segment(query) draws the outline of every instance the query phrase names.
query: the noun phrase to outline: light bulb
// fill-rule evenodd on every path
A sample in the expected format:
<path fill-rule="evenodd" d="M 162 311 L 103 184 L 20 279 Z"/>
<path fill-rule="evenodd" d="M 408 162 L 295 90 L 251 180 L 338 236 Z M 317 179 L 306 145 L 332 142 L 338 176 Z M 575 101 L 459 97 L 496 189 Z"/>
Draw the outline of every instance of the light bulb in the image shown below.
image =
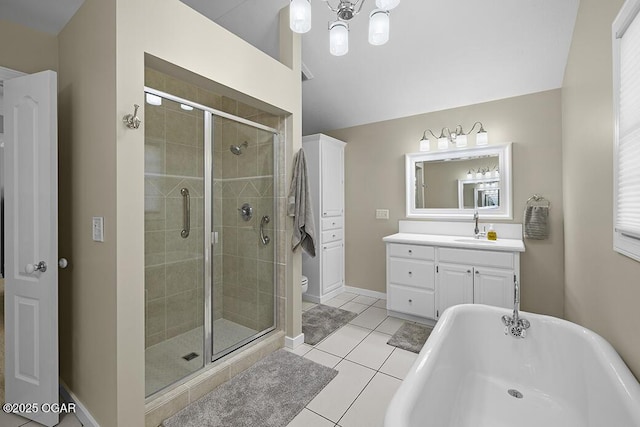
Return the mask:
<path fill-rule="evenodd" d="M 156 95 L 155 95 L 148 93 L 146 95 L 146 101 L 148 104 L 158 106 L 162 104 L 162 98 Z"/>
<path fill-rule="evenodd" d="M 379 9 L 388 10 L 386 11 L 391 10 L 398 6 L 400 2 L 400 0 L 376 0 L 376 5 Z"/>
<path fill-rule="evenodd" d="M 377 9 L 371 12 L 369 23 L 369 33 L 368 40 L 371 45 L 384 45 L 389 39 L 389 18 L 388 11 Z"/>
<path fill-rule="evenodd" d="M 307 33 L 311 28 L 311 7 L 310 0 L 291 0 L 290 7 L 290 29 L 297 33 Z"/>
<path fill-rule="evenodd" d="M 330 32 L 330 53 L 335 56 L 341 56 L 347 53 L 349 48 L 348 43 L 348 35 L 349 33 L 347 24 L 341 21 L 336 21 L 331 23 L 329 28 Z"/>

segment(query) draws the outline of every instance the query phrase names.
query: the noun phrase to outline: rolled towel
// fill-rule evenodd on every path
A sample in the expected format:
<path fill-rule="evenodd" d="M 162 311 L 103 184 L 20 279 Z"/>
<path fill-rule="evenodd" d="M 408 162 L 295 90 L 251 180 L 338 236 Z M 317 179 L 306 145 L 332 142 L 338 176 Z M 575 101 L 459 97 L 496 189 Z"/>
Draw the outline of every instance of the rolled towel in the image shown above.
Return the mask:
<path fill-rule="evenodd" d="M 549 226 L 548 222 L 549 210 L 549 206 L 527 206 L 524 213 L 524 237 L 530 239 L 543 240 L 548 238 L 549 234 Z"/>

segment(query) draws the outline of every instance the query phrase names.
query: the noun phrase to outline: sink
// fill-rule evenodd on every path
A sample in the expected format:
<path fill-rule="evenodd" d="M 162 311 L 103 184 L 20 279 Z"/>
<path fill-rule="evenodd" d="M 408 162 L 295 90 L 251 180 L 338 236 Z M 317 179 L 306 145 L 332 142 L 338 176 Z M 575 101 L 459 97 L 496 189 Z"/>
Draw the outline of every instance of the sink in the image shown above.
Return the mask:
<path fill-rule="evenodd" d="M 467 243 L 480 244 L 494 244 L 498 241 L 492 240 L 469 238 L 461 238 L 459 239 L 454 239 L 455 242 Z"/>

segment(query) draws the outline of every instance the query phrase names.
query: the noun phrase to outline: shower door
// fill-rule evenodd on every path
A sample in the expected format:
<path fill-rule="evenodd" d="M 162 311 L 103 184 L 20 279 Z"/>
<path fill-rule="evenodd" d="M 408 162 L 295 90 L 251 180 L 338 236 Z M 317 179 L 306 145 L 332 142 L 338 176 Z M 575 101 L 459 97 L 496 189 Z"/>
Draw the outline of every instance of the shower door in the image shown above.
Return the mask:
<path fill-rule="evenodd" d="M 148 93 L 145 108 L 145 322 L 146 396 L 154 393 L 204 366 L 204 252 L 203 248 L 204 224 L 203 206 L 204 184 L 204 115 L 202 110 Z"/>
<path fill-rule="evenodd" d="M 276 246 L 274 206 L 274 149 L 278 143 L 273 131 L 255 124 L 227 116 L 214 118 L 213 124 L 213 267 L 212 355 L 215 360 L 275 326 L 275 250 Z"/>
<path fill-rule="evenodd" d="M 146 87 L 145 124 L 145 345 L 146 395 L 151 395 L 199 370 L 205 366 L 275 328 L 277 219 L 275 213 L 275 179 L 278 175 L 276 156 L 280 146 L 276 130 L 244 118 Z"/>

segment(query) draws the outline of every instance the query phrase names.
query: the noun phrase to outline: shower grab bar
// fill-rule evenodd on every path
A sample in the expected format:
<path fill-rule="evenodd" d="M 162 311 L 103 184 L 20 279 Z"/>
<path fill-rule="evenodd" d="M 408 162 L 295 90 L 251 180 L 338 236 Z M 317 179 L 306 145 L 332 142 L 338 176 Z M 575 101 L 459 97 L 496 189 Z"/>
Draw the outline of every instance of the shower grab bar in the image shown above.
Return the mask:
<path fill-rule="evenodd" d="M 190 194 L 188 188 L 183 188 L 179 191 L 183 197 L 183 228 L 181 231 L 181 238 L 187 238 L 190 233 Z"/>
<path fill-rule="evenodd" d="M 261 220 L 260 227 L 260 235 L 261 241 L 264 246 L 268 245 L 270 241 L 270 237 L 265 235 L 264 232 L 264 224 L 270 222 L 270 217 L 266 215 L 264 215 Z"/>

